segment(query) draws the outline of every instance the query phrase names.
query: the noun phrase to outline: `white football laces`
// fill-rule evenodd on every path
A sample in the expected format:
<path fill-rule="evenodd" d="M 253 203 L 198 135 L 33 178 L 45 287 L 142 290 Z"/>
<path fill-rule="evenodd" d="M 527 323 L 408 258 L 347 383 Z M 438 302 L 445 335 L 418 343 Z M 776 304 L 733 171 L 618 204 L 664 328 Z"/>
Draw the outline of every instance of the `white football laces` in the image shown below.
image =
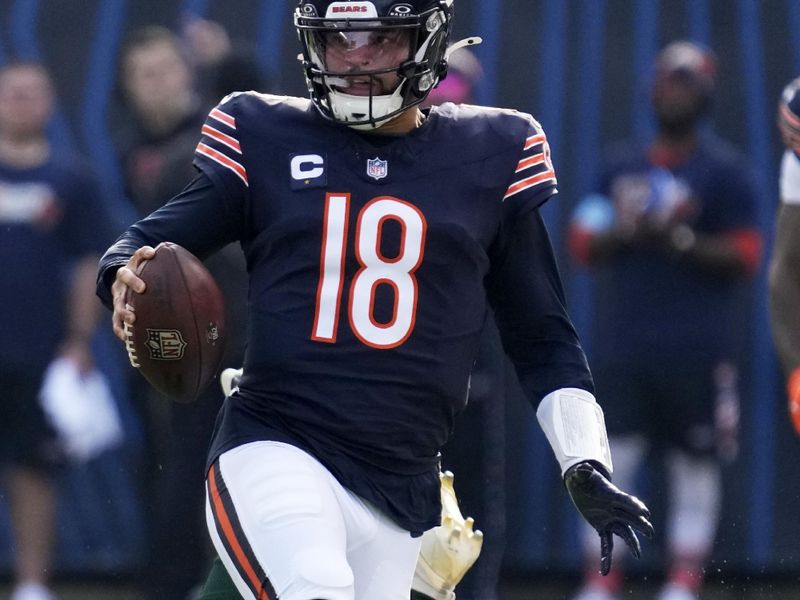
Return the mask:
<path fill-rule="evenodd" d="M 125 346 L 130 363 L 135 369 L 140 367 L 133 338 L 133 327 L 128 323 L 123 320 L 123 330 L 126 338 L 125 342 Z M 131 305 L 126 303 L 126 310 L 134 310 Z"/>

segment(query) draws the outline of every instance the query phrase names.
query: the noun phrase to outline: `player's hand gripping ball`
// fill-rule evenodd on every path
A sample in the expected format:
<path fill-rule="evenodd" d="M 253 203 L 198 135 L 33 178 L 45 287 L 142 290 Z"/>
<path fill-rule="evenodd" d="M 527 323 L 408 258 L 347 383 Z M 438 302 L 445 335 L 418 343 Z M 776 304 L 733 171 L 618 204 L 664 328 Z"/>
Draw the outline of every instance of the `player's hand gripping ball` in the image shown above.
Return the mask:
<path fill-rule="evenodd" d="M 130 361 L 154 388 L 178 402 L 190 402 L 196 399 L 218 371 L 223 355 L 227 330 L 223 296 L 213 277 L 203 264 L 191 253 L 177 244 L 163 242 L 156 247 L 154 258 L 141 262 L 135 274 L 147 284 L 144 293 L 139 294 L 128 288 L 124 302 L 134 310 L 136 317 L 134 324 L 125 324 L 126 347 Z"/>

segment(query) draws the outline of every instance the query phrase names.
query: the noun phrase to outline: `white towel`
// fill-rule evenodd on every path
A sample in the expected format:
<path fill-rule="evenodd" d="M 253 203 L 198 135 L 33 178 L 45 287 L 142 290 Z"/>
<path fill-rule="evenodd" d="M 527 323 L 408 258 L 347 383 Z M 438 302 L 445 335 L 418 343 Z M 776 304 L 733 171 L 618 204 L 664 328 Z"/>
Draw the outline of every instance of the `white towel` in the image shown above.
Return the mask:
<path fill-rule="evenodd" d="M 40 402 L 50 422 L 57 431 L 68 455 L 77 462 L 85 462 L 99 455 L 104 451 L 120 444 L 124 437 L 117 406 L 105 377 L 97 368 L 83 375 L 74 362 L 65 358 L 57 358 L 48 366 L 40 393 Z"/>

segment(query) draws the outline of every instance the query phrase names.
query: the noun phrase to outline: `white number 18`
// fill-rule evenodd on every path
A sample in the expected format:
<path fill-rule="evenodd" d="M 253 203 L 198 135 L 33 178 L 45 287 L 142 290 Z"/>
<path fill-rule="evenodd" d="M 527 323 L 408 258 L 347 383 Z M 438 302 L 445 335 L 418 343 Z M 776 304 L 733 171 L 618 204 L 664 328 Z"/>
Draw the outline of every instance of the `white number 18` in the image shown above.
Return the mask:
<path fill-rule="evenodd" d="M 395 348 L 406 341 L 415 325 L 418 290 L 418 284 L 414 273 L 422 262 L 427 224 L 423 215 L 415 206 L 396 198 L 383 195 L 368 202 L 360 211 L 356 219 L 355 242 L 356 258 L 361 266 L 350 284 L 348 313 L 351 328 L 358 339 L 366 345 L 381 349 Z M 338 319 L 344 283 L 344 269 L 348 233 L 350 194 L 330 194 L 326 196 L 319 278 L 315 316 L 311 339 L 322 342 L 335 343 L 338 329 Z M 392 317 L 386 324 L 375 321 L 374 310 L 376 291 L 380 285 L 388 285 L 393 289 L 394 300 Z M 401 231 L 399 251 L 397 257 L 386 257 L 381 252 L 382 227 L 389 220 L 397 221 Z"/>

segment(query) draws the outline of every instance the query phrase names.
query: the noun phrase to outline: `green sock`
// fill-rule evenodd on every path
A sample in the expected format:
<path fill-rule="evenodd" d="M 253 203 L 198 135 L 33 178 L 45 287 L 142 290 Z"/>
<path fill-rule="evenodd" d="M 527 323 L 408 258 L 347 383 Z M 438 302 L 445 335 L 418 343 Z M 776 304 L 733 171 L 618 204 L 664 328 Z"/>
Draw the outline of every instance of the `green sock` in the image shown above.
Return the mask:
<path fill-rule="evenodd" d="M 218 557 L 215 557 L 212 566 L 202 590 L 199 595 L 195 600 L 241 600 L 241 597 L 226 570 Z M 430 597 L 414 590 L 411 590 L 410 600 L 432 600 Z"/>
<path fill-rule="evenodd" d="M 202 590 L 196 600 L 241 600 L 241 596 L 235 586 L 219 558 L 215 557 L 212 566 Z"/>

